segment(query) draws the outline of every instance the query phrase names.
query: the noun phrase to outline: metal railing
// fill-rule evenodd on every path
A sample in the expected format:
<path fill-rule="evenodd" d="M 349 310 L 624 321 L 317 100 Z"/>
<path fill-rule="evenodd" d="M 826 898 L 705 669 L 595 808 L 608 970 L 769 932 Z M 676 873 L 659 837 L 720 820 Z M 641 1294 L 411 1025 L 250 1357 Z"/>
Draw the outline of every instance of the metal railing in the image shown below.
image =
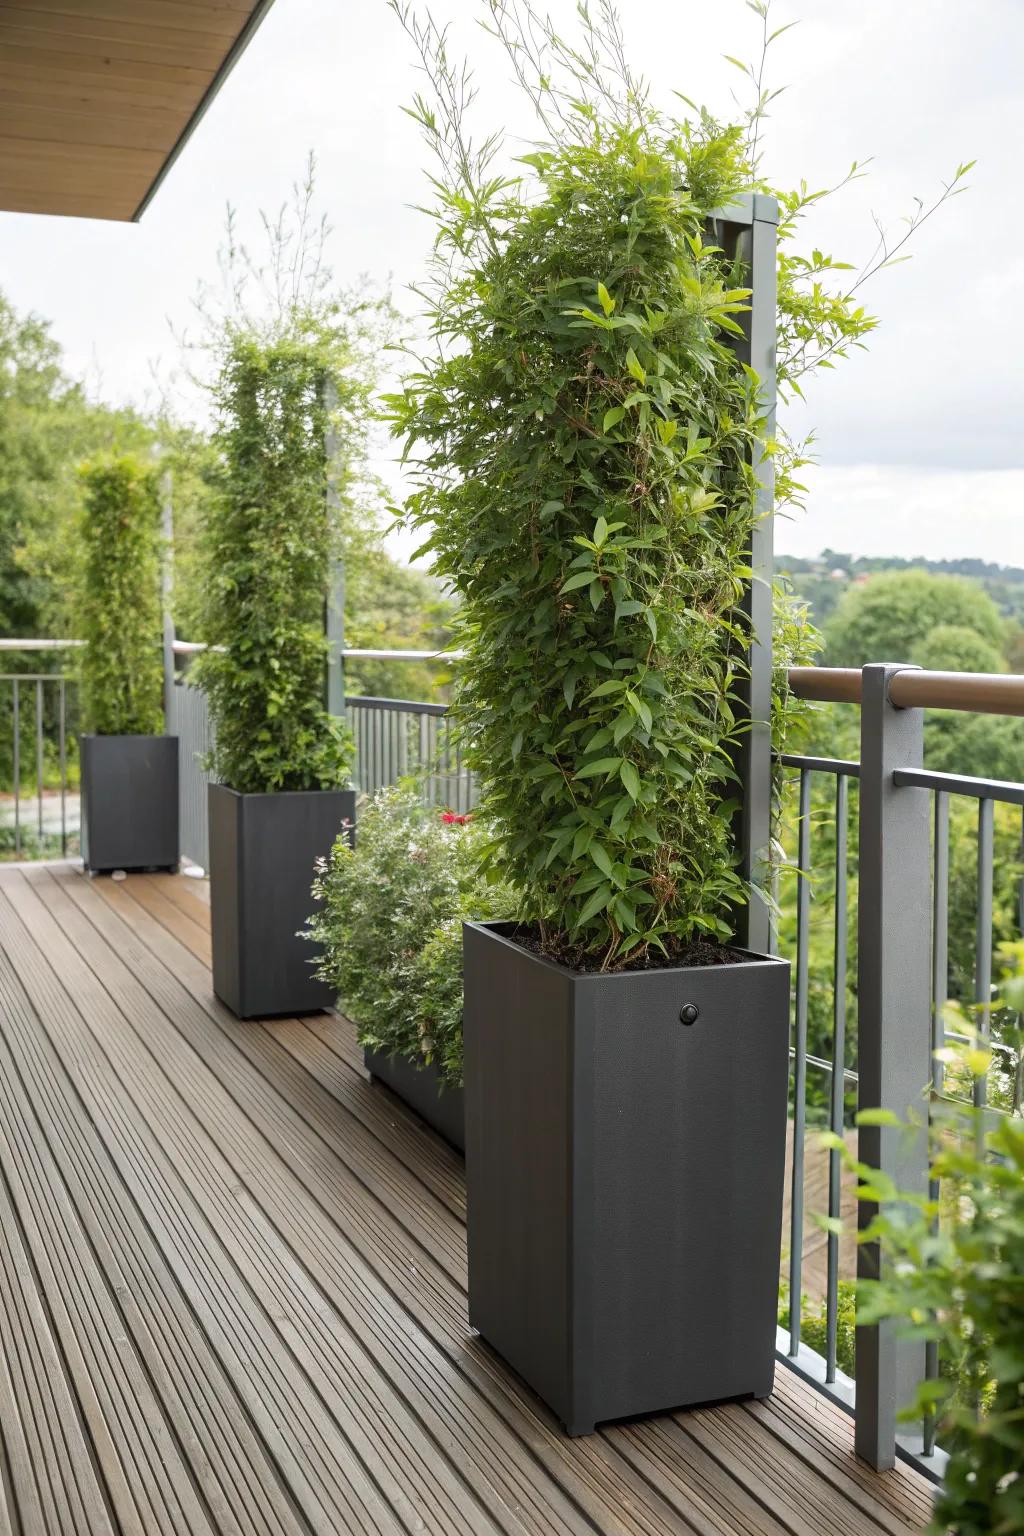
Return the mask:
<path fill-rule="evenodd" d="M 77 788 L 77 742 L 74 727 L 75 682 L 60 672 L 0 671 L 0 856 L 22 859 L 61 856 L 77 851 L 80 818 Z M 30 654 L 68 650 L 77 643 L 69 641 L 2 639 L 0 652 Z"/>
<path fill-rule="evenodd" d="M 345 698 L 345 711 L 354 739 L 352 782 L 358 792 L 369 794 L 411 776 L 418 779 L 427 802 L 465 815 L 476 802 L 476 787 L 462 760 L 445 704 L 350 695 Z M 179 735 L 181 744 L 179 766 L 181 847 L 183 856 L 204 870 L 208 864 L 207 788 L 211 776 L 203 765 L 215 741 L 203 691 L 189 682 L 188 666 L 192 658 L 207 648 L 201 643 L 175 639 L 170 649 L 182 666 L 167 691 L 169 732 Z M 459 660 L 459 652 L 352 649 L 342 651 L 343 658 L 418 662 Z"/>
<path fill-rule="evenodd" d="M 897 1450 L 937 1477 L 945 1460 L 935 1444 L 934 1424 L 926 1420 L 917 1433 L 897 1433 L 896 1410 L 911 1400 L 916 1382 L 939 1373 L 937 1350 L 900 1341 L 889 1326 L 857 1330 L 856 1393 L 836 1369 L 840 1242 L 831 1230 L 826 1241 L 826 1357 L 817 1361 L 801 1344 L 804 1245 L 804 1181 L 808 1068 L 822 1071 L 828 1079 L 828 1125 L 841 1136 L 847 1123 L 844 1087 L 854 1081 L 860 1108 L 889 1108 L 900 1117 L 943 1094 L 942 1067 L 932 1056 L 948 1039 L 945 1020 L 949 983 L 950 803 L 955 798 L 975 803 L 977 832 L 973 994 L 982 1033 L 988 1033 L 992 995 L 995 807 L 1024 807 L 1024 784 L 934 772 L 923 767 L 923 711 L 927 707 L 1024 716 L 1024 677 L 932 673 L 881 663 L 859 671 L 794 668 L 789 681 L 797 696 L 820 702 L 860 703 L 860 762 L 787 754 L 780 764 L 798 775 L 795 976 L 792 1058 L 793 1140 L 789 1269 L 790 1327 L 784 1355 L 804 1373 L 855 1413 L 857 1451 L 876 1466 L 890 1465 Z M 832 780 L 830 874 L 834 892 L 831 980 L 833 1007 L 831 1060 L 815 1058 L 808 1053 L 810 897 L 818 873 L 812 847 L 812 783 Z M 927 1136 L 909 1139 L 893 1129 L 863 1126 L 858 1133 L 860 1159 L 889 1172 L 899 1188 L 927 1191 Z M 856 1050 L 850 1053 L 848 1028 L 848 902 L 856 894 Z M 840 1154 L 829 1152 L 828 1216 L 840 1216 L 842 1188 Z M 858 1274 L 874 1277 L 886 1260 L 874 1247 L 858 1250 Z M 858 795 L 859 834 L 854 858 L 849 845 L 851 787 Z M 1018 928 L 1024 920 L 1024 884 L 1017 900 Z M 975 1103 L 986 1105 L 984 1082 L 977 1084 Z"/>
<path fill-rule="evenodd" d="M 179 737 L 179 833 L 181 856 L 205 871 L 208 867 L 208 806 L 207 787 L 211 777 L 204 765 L 207 754 L 212 750 L 214 737 L 205 693 L 182 676 L 167 691 L 167 732 Z"/>
<path fill-rule="evenodd" d="M 476 787 L 454 738 L 446 705 L 358 696 L 346 698 L 346 713 L 356 743 L 352 778 L 357 789 L 370 794 L 405 777 L 416 776 L 428 803 L 465 815 L 476 803 Z"/>

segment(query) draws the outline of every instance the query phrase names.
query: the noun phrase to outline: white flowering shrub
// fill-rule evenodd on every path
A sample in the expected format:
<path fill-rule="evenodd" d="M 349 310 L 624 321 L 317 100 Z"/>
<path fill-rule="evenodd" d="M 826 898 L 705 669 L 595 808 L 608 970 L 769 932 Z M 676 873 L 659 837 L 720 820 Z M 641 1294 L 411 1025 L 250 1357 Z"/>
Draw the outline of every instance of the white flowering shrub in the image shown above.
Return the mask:
<path fill-rule="evenodd" d="M 323 947 L 317 975 L 335 989 L 341 1007 L 357 1026 L 359 1043 L 366 1048 L 436 1065 L 447 1084 L 462 1083 L 462 1003 L 461 924 L 463 918 L 486 919 L 513 915 L 512 899 L 506 889 L 488 879 L 482 869 L 485 830 L 472 819 L 424 806 L 413 785 L 381 790 L 361 812 L 356 848 L 340 835 L 328 860 L 321 863 L 312 891 L 318 907 L 308 926 L 308 936 Z"/>

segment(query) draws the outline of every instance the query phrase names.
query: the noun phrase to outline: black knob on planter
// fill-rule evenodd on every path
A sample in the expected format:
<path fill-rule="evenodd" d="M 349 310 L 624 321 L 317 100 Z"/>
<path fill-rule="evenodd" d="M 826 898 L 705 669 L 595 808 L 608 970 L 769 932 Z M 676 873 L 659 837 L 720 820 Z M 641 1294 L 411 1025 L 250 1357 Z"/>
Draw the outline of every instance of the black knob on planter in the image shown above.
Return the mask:
<path fill-rule="evenodd" d="M 679 1014 L 680 1022 L 686 1025 L 691 1025 L 696 1022 L 699 1016 L 699 1010 L 698 1006 L 692 1003 L 686 1003 L 681 1008 Z"/>

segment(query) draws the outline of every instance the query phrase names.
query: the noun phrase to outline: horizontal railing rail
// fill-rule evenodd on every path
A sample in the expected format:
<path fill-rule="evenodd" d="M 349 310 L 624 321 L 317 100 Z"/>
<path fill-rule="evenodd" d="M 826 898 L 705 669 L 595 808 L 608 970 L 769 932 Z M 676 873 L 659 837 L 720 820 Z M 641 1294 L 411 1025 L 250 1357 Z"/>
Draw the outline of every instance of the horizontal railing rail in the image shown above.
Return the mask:
<path fill-rule="evenodd" d="M 888 700 L 894 707 L 942 709 L 974 713 L 1024 716 L 1024 675 L 963 673 L 930 671 L 906 665 L 895 670 L 888 692 Z M 795 696 L 809 701 L 860 704 L 862 697 L 862 672 L 856 669 L 840 668 L 799 667 L 790 669 L 788 675 L 789 687 Z"/>
<path fill-rule="evenodd" d="M 0 652 L 36 652 L 59 651 L 84 647 L 85 642 L 77 639 L 62 639 L 0 638 Z"/>

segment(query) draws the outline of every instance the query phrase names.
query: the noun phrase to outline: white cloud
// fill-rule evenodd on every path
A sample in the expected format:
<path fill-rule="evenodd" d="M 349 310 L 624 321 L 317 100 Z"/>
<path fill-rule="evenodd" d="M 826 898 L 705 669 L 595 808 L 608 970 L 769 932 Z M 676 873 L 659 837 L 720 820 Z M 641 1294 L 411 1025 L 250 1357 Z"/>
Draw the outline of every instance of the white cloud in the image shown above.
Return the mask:
<path fill-rule="evenodd" d="M 962 471 L 927 470 L 915 465 L 818 466 L 804 476 L 810 490 L 807 512 L 793 519 L 777 519 L 775 540 L 778 553 L 812 557 L 825 548 L 860 556 L 924 557 L 938 560 L 970 557 L 1010 565 L 1024 565 L 1024 470 Z"/>

